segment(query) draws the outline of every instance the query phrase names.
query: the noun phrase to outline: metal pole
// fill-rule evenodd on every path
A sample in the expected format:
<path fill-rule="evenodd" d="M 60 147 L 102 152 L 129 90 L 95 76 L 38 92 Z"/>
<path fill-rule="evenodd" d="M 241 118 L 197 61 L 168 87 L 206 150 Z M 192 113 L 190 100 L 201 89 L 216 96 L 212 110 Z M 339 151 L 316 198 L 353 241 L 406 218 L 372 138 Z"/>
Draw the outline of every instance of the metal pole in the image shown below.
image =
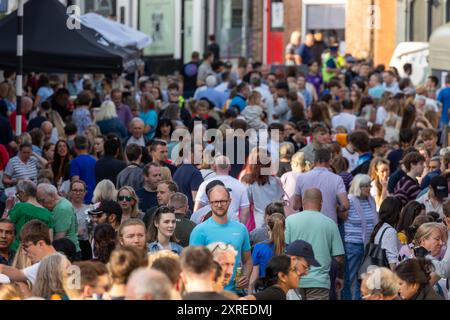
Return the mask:
<path fill-rule="evenodd" d="M 21 111 L 22 93 L 22 83 L 23 61 L 23 17 L 24 5 L 23 0 L 18 0 L 17 23 L 17 59 L 16 82 L 16 98 L 17 102 L 16 113 L 16 135 L 20 135 L 22 132 L 22 115 Z"/>
<path fill-rule="evenodd" d="M 242 16 L 242 43 L 241 54 L 243 57 L 247 57 L 247 40 L 248 22 L 248 16 L 249 18 L 248 12 L 249 8 L 248 4 L 248 0 L 243 0 L 242 7 L 243 5 Z"/>

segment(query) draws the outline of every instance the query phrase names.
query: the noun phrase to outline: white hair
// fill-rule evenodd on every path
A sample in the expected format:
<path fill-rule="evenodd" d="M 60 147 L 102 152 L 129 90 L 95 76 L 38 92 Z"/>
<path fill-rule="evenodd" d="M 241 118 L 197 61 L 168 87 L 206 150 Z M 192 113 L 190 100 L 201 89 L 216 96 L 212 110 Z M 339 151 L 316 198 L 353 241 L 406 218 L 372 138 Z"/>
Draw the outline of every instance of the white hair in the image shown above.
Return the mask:
<path fill-rule="evenodd" d="M 45 195 L 50 196 L 54 196 L 58 194 L 57 188 L 53 185 L 48 183 L 42 183 L 38 185 L 37 190 L 41 190 Z"/>
<path fill-rule="evenodd" d="M 213 75 L 209 75 L 206 79 L 206 86 L 209 87 L 215 87 L 217 84 L 217 80 L 215 76 Z"/>
<path fill-rule="evenodd" d="M 353 179 L 349 190 L 349 194 L 352 195 L 359 197 L 361 194 L 361 185 L 368 184 L 372 183 L 371 182 L 371 178 L 367 175 L 363 174 L 357 174 Z"/>
<path fill-rule="evenodd" d="M 138 117 L 133 118 L 130 122 L 132 126 L 133 125 L 137 122 L 138 122 L 143 125 L 145 125 L 144 121 L 140 118 Z"/>
<path fill-rule="evenodd" d="M 134 270 L 130 277 L 127 284 L 126 297 L 127 299 L 138 300 L 142 300 L 147 296 L 151 294 L 152 300 L 171 300 L 172 296 L 172 286 L 167 276 L 163 273 L 154 269 L 141 268 Z"/>
<path fill-rule="evenodd" d="M 207 248 L 212 252 L 213 256 L 213 258 L 217 258 L 220 254 L 225 253 L 229 253 L 236 257 L 238 253 L 231 244 L 226 244 L 222 242 L 215 242 L 208 245 L 207 244 Z"/>
<path fill-rule="evenodd" d="M 108 120 L 117 117 L 117 113 L 115 104 L 111 101 L 107 101 L 103 102 L 96 116 L 96 117 L 95 121 L 98 122 L 104 120 Z"/>
<path fill-rule="evenodd" d="M 362 274 L 362 279 L 366 281 L 366 285 L 371 295 L 372 294 L 381 294 L 386 297 L 396 296 L 398 294 L 399 286 L 399 280 L 396 274 L 389 269 L 384 267 L 373 266 L 369 266 L 366 273 Z"/>
<path fill-rule="evenodd" d="M 114 200 L 116 199 L 117 191 L 113 182 L 112 182 L 108 179 L 104 179 L 99 182 L 95 188 L 93 194 L 93 203 L 110 200 Z"/>

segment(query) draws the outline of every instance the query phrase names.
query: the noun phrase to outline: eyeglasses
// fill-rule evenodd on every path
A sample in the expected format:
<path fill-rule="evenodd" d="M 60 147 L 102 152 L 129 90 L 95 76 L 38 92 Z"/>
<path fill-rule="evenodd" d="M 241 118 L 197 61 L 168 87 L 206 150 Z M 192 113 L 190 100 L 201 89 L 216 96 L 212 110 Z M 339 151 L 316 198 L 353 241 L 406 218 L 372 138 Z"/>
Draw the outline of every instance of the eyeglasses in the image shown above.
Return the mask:
<path fill-rule="evenodd" d="M 118 201 L 124 201 L 131 202 L 132 199 L 133 201 L 133 197 L 131 196 L 118 196 Z"/>
<path fill-rule="evenodd" d="M 72 189 L 71 192 L 76 193 L 83 193 L 86 191 L 83 189 Z"/>
<path fill-rule="evenodd" d="M 222 200 L 214 201 L 210 201 L 210 204 L 214 206 L 215 207 L 220 206 L 218 205 L 225 206 L 227 203 L 228 205 L 229 199 L 227 200 Z"/>
<path fill-rule="evenodd" d="M 35 243 L 31 242 L 30 243 L 22 244 L 22 247 L 24 251 L 28 251 L 31 246 L 35 245 Z"/>
<path fill-rule="evenodd" d="M 232 248 L 232 245 L 228 244 L 218 243 L 220 244 L 217 244 L 211 252 L 212 254 L 218 249 L 222 250 L 223 251 L 227 250 L 231 245 Z"/>

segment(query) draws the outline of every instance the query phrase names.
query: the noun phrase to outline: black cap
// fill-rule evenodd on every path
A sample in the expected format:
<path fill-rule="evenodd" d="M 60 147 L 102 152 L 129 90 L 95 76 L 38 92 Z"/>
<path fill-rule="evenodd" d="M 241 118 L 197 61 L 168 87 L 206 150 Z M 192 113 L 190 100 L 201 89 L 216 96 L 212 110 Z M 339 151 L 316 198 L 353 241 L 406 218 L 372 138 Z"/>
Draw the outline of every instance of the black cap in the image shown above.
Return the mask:
<path fill-rule="evenodd" d="M 308 242 L 301 240 L 297 240 L 289 244 L 286 248 L 286 254 L 288 255 L 302 257 L 312 266 L 319 267 L 321 266 L 317 260 L 315 259 L 314 252 L 312 246 Z"/>
<path fill-rule="evenodd" d="M 114 214 L 122 216 L 122 209 L 117 201 L 108 200 L 106 201 L 102 201 L 98 207 L 88 211 L 89 216 L 90 215 L 95 215 L 103 213 L 106 213 L 107 215 Z"/>
<path fill-rule="evenodd" d="M 448 197 L 448 183 L 446 178 L 440 175 L 436 176 L 434 176 L 430 181 L 430 186 L 433 190 L 434 194 L 440 199 L 443 199 Z"/>

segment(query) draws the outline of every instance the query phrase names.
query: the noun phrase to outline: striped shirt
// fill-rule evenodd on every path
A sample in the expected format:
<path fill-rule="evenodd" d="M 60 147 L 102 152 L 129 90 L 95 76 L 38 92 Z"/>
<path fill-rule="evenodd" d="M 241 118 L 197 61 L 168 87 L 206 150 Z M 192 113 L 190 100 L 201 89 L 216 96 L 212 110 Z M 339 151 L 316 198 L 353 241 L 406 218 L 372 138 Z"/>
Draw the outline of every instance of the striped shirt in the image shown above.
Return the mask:
<path fill-rule="evenodd" d="M 404 205 L 410 201 L 416 199 L 420 192 L 421 191 L 419 183 L 414 179 L 407 175 L 403 177 L 397 182 L 397 183 L 395 187 L 394 194 L 402 203 Z"/>
<path fill-rule="evenodd" d="M 347 243 L 364 243 L 363 234 L 363 226 L 361 217 L 356 208 L 353 200 L 349 199 L 350 206 L 349 210 L 348 217 L 344 224 L 345 235 L 344 240 Z M 359 199 L 360 205 L 365 217 L 366 223 L 366 235 L 365 239 L 369 239 L 375 226 L 376 220 L 376 210 L 375 206 L 371 206 L 370 202 L 366 199 Z"/>
<path fill-rule="evenodd" d="M 14 156 L 16 157 L 11 158 L 6 167 L 4 173 L 5 174 L 16 180 L 29 179 L 36 182 L 38 171 L 38 160 L 34 157 L 30 157 L 27 163 L 22 162 L 18 156 Z"/>

